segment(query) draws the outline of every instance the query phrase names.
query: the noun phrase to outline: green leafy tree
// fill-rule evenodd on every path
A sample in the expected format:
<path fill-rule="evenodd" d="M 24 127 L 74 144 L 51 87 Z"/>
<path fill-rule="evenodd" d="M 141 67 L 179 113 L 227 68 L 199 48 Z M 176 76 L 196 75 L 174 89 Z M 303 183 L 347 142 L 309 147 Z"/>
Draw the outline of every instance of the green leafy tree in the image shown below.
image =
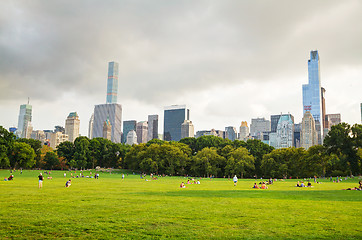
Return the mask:
<path fill-rule="evenodd" d="M 357 151 L 359 147 L 358 145 L 361 141 L 361 125 L 355 125 L 351 128 L 350 124 L 344 123 L 340 123 L 340 124 L 332 126 L 326 137 L 324 139 L 324 145 L 327 149 L 328 154 L 336 154 L 340 160 L 340 163 L 344 172 L 356 174 L 360 174 L 360 170 L 358 166 L 358 160 Z"/>
<path fill-rule="evenodd" d="M 255 161 L 254 166 L 255 164 L 255 172 L 257 176 L 258 176 L 262 175 L 261 164 L 262 160 L 264 155 L 268 154 L 274 150 L 275 149 L 267 144 L 266 144 L 259 140 L 247 140 L 245 148 L 246 147 L 247 148 L 252 156 L 254 156 Z"/>
<path fill-rule="evenodd" d="M 54 169 L 59 169 L 60 162 L 58 157 L 56 153 L 54 152 L 47 152 L 44 157 L 44 168 L 47 169 L 53 170 Z"/>
<path fill-rule="evenodd" d="M 75 166 L 76 164 L 74 160 L 73 161 L 74 157 L 75 149 L 74 143 L 69 141 L 65 141 L 65 142 L 60 143 L 57 147 L 56 151 L 58 156 L 64 158 L 67 164 L 71 167 L 77 167 Z"/>
<path fill-rule="evenodd" d="M 195 173 L 200 176 L 206 176 L 215 175 L 217 176 L 221 169 L 220 167 L 220 163 L 224 161 L 224 158 L 218 154 L 216 148 L 210 148 L 206 147 L 197 153 L 194 157 L 194 161 L 195 165 L 192 168 Z"/>
<path fill-rule="evenodd" d="M 22 142 L 14 142 L 10 157 L 10 166 L 13 168 L 28 168 L 32 167 L 35 163 L 35 156 L 36 156 L 34 151 L 29 144 Z"/>
<path fill-rule="evenodd" d="M 74 146 L 75 148 L 74 153 L 74 157 L 73 157 L 76 163 L 76 167 L 81 169 L 85 169 L 88 165 L 90 167 L 92 164 L 91 160 L 89 147 L 90 143 L 88 138 L 83 136 L 81 137 L 77 137 L 74 142 Z"/>
<path fill-rule="evenodd" d="M 245 147 L 239 147 L 230 153 L 230 157 L 235 161 L 234 169 L 233 169 L 235 173 L 240 173 L 241 178 L 243 178 L 247 170 L 253 170 L 255 169 L 254 162 L 254 158 Z M 251 175 L 250 173 L 249 176 Z"/>
<path fill-rule="evenodd" d="M 0 127 L 0 168 L 6 168 L 10 166 L 10 161 L 9 156 L 12 150 L 15 140 L 15 135 L 12 133 L 11 133 L 1 126 Z"/>
<path fill-rule="evenodd" d="M 35 166 L 39 166 L 40 164 L 41 156 L 42 142 L 39 140 L 31 139 L 21 138 L 16 140 L 18 141 L 16 142 L 22 142 L 26 143 L 32 147 L 36 155 L 35 158 L 35 162 L 36 160 Z"/>

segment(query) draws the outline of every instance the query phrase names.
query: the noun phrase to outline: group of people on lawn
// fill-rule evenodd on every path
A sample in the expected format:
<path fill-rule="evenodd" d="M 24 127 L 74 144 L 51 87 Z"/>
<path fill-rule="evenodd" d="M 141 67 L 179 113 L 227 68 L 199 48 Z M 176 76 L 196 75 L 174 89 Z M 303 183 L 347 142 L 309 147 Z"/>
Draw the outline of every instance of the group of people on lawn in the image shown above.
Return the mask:
<path fill-rule="evenodd" d="M 191 179 L 191 182 L 189 178 L 186 184 L 200 184 L 200 182 L 198 179 L 197 181 L 193 179 Z M 180 185 L 180 188 L 186 188 L 185 184 L 184 183 L 183 181 Z"/>

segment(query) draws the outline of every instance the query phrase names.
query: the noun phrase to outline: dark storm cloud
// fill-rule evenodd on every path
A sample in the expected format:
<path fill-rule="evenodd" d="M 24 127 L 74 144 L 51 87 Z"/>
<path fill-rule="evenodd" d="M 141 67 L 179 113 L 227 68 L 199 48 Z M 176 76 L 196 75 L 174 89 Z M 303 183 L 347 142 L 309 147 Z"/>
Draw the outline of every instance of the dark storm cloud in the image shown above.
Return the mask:
<path fill-rule="evenodd" d="M 120 96 L 124 99 L 136 98 L 141 101 L 154 102 L 172 99 L 175 94 L 201 90 L 212 86 L 239 83 L 245 81 L 263 82 L 288 75 L 306 75 L 306 60 L 311 49 L 323 49 L 321 59 L 329 59 L 328 67 L 332 69 L 340 64 L 362 64 L 360 43 L 362 39 L 362 29 L 358 26 L 362 19 L 360 13 L 361 3 L 357 1 L 306 1 L 299 3 L 288 1 L 260 1 L 256 2 L 230 1 L 2 1 L 0 11 L 0 101 L 29 96 L 38 99 L 54 100 L 69 92 L 75 92 L 79 98 L 85 95 L 94 95 L 95 102 L 104 101 L 107 66 L 108 61 L 118 61 L 120 65 Z"/>

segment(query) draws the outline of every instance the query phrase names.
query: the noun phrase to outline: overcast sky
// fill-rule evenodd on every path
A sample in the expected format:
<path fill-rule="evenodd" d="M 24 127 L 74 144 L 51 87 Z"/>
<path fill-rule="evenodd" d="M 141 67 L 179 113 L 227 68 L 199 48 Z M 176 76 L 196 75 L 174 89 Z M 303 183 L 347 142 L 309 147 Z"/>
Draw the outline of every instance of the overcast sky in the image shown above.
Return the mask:
<path fill-rule="evenodd" d="M 213 1 L 209 0 L 201 1 L 155 1 L 83 1 L 79 0 L 39 1 L 1 0 L 0 5 L 0 125 L 5 127 L 18 126 L 19 105 L 26 103 L 28 96 L 33 107 L 33 130 L 53 129 L 55 125 L 65 125 L 65 119 L 71 111 L 78 112 L 81 122 L 81 135 L 87 135 L 89 119 L 96 104 L 105 103 L 108 65 L 109 60 L 119 62 L 119 87 L 118 102 L 123 106 L 123 120 L 146 121 L 149 114 L 160 114 L 160 134 L 163 129 L 163 107 L 175 104 L 186 104 L 190 109 L 190 114 L 196 131 L 214 128 L 223 130 L 227 125 L 239 128 L 241 120 L 250 123 L 251 118 L 262 117 L 269 119 L 271 114 L 290 113 L 294 115 L 296 123 L 301 121 L 303 111 L 302 100 L 302 84 L 308 83 L 307 61 L 311 50 L 318 50 L 320 57 L 321 83 L 326 90 L 326 113 L 341 113 L 342 120 L 351 124 L 361 123 L 360 104 L 362 100 L 362 1 L 357 0 L 335 1 Z"/>

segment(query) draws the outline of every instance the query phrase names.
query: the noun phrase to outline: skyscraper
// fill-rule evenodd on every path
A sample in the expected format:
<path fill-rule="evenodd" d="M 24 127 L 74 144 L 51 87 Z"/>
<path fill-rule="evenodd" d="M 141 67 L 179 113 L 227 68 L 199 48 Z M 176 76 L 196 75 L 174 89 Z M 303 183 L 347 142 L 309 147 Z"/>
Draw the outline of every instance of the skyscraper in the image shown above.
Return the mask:
<path fill-rule="evenodd" d="M 310 58 L 308 61 L 308 84 L 303 84 L 303 116 L 306 111 L 310 111 L 315 121 L 315 124 L 318 135 L 318 144 L 322 144 L 323 131 L 322 110 L 322 92 L 324 92 L 321 87 L 320 74 L 320 67 L 319 56 L 318 51 L 310 51 Z"/>
<path fill-rule="evenodd" d="M 169 106 L 165 107 L 164 112 L 164 140 L 167 141 L 179 141 L 181 138 L 181 126 L 185 119 L 186 120 L 190 120 L 189 117 L 189 109 L 186 109 L 186 105 L 171 105 L 173 106 Z"/>
<path fill-rule="evenodd" d="M 237 133 L 236 128 L 232 126 L 227 126 L 229 127 L 225 127 L 225 139 L 230 139 L 228 140 L 235 141 L 233 140 L 237 139 Z"/>
<path fill-rule="evenodd" d="M 147 140 L 149 141 L 153 139 L 157 139 L 158 137 L 158 115 L 148 115 L 148 136 Z"/>
<path fill-rule="evenodd" d="M 269 120 L 267 120 L 264 118 L 257 118 L 251 120 L 250 131 L 250 135 L 256 139 L 262 140 L 263 136 L 263 132 L 269 132 L 271 128 L 271 124 Z"/>
<path fill-rule="evenodd" d="M 271 118 L 271 132 L 276 132 L 278 123 L 279 121 L 279 117 L 280 119 L 281 115 L 271 115 L 270 120 Z"/>
<path fill-rule="evenodd" d="M 249 128 L 246 121 L 242 121 L 241 123 L 239 134 L 239 140 L 246 141 L 248 136 L 249 136 Z"/>
<path fill-rule="evenodd" d="M 118 79 L 118 63 L 114 62 L 110 62 L 108 68 L 107 93 L 107 103 L 103 104 L 95 105 L 94 112 L 94 117 L 92 134 L 92 138 L 103 137 L 103 126 L 104 122 L 108 119 L 112 128 L 111 137 L 111 141 L 117 143 L 121 143 L 122 131 L 122 106 L 117 103 Z"/>
<path fill-rule="evenodd" d="M 123 121 L 123 143 L 127 143 L 126 142 L 128 138 L 128 133 L 133 130 L 134 131 L 136 132 L 136 127 L 137 121 L 135 120 L 129 120 L 127 121 Z"/>
<path fill-rule="evenodd" d="M 186 120 L 182 123 L 181 128 L 181 139 L 184 138 L 190 137 L 194 137 L 194 126 L 190 120 Z"/>
<path fill-rule="evenodd" d="M 290 114 L 282 114 L 280 118 L 277 126 L 276 139 L 276 148 L 284 148 L 293 147 L 294 139 L 294 120 L 293 122 L 294 117 Z"/>
<path fill-rule="evenodd" d="M 93 112 L 89 121 L 88 137 L 90 139 L 94 138 L 93 137 L 93 128 L 94 118 L 94 114 Z"/>
<path fill-rule="evenodd" d="M 137 142 L 140 143 L 147 143 L 148 130 L 148 126 L 147 121 L 140 121 L 142 122 L 138 122 L 136 126 Z"/>
<path fill-rule="evenodd" d="M 107 90 L 107 96 L 106 103 L 117 103 L 118 84 L 118 72 L 119 64 L 115 62 L 109 62 L 108 67 L 108 71 Z"/>
<path fill-rule="evenodd" d="M 25 138 L 28 134 L 27 133 L 28 127 L 31 126 L 32 116 L 32 106 L 28 104 L 24 104 L 20 106 L 20 109 L 18 121 L 18 128 L 16 132 L 17 137 L 21 138 Z M 29 137 L 30 139 L 30 136 Z"/>
<path fill-rule="evenodd" d="M 111 103 L 113 104 L 104 104 L 96 105 L 94 109 L 94 114 L 93 131 L 93 138 L 102 137 L 103 137 L 103 126 L 104 122 L 108 119 L 109 120 L 112 127 L 111 140 L 112 142 L 119 143 L 121 142 L 122 128 L 122 107 L 121 105 L 116 103 Z"/>
<path fill-rule="evenodd" d="M 309 111 L 306 111 L 304 115 L 302 120 L 301 143 L 301 147 L 305 148 L 306 150 L 310 147 L 318 144 L 317 137 L 317 132 L 315 128 L 315 123 L 314 119 L 312 115 Z"/>
<path fill-rule="evenodd" d="M 68 116 L 65 122 L 65 134 L 69 135 L 68 136 L 68 140 L 71 142 L 75 142 L 74 141 L 79 135 L 80 122 L 78 114 L 75 112 L 71 112 Z"/>

